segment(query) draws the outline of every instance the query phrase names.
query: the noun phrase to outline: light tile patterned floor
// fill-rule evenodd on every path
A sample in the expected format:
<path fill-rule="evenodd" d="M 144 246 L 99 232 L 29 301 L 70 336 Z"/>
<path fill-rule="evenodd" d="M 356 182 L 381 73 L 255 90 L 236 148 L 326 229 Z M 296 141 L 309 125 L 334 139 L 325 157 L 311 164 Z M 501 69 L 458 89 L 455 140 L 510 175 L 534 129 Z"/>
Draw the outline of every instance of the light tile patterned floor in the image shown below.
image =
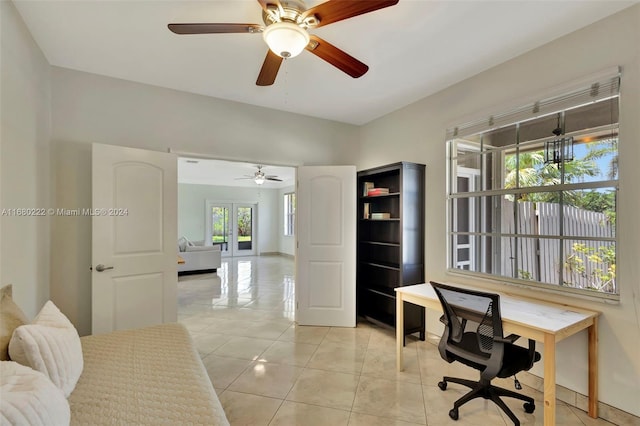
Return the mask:
<path fill-rule="evenodd" d="M 493 426 L 512 425 L 511 421 L 491 402 L 477 399 L 463 406 L 457 423 L 447 416 L 453 402 L 467 390 L 452 383 L 444 393 L 436 386 L 443 374 L 477 379 L 477 373 L 467 367 L 442 361 L 433 341 L 422 342 L 408 337 L 405 349 L 405 372 L 395 372 L 395 332 L 361 321 L 356 328 L 304 327 L 294 324 L 294 265 L 291 259 L 278 256 L 224 258 L 218 273 L 186 276 L 179 278 L 179 320 L 190 330 L 231 425 L 368 425 Z M 590 419 L 582 411 L 558 401 L 556 424 L 570 426 L 611 426 L 607 421 Z M 504 399 L 524 425 L 542 425 L 542 394 L 525 386 L 525 391 L 536 399 L 536 413 L 526 415 L 520 402 Z M 501 386 L 512 387 L 512 380 L 503 380 Z"/>

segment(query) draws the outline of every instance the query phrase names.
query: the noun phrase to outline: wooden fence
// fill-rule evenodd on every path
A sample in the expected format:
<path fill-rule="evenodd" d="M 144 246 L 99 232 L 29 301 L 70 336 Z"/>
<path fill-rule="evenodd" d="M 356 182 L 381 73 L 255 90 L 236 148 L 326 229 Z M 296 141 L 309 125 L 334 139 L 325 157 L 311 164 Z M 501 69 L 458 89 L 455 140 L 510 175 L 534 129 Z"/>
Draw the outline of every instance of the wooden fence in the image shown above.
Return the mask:
<path fill-rule="evenodd" d="M 615 243 L 611 241 L 603 241 L 581 240 L 580 237 L 602 238 L 615 238 L 615 228 L 604 213 L 595 212 L 564 205 L 561 216 L 560 204 L 539 202 L 513 202 L 503 198 L 501 212 L 502 232 L 509 234 L 526 234 L 528 237 L 501 237 L 501 275 L 539 281 L 552 284 L 560 284 L 560 268 L 563 268 L 563 285 L 581 288 L 608 286 L 602 291 L 615 291 L 615 276 L 609 275 L 604 278 L 611 265 L 604 260 L 598 262 L 601 249 L 615 249 Z M 565 240 L 537 238 L 544 235 L 559 236 L 561 223 L 563 236 L 575 236 L 577 240 Z M 560 260 L 560 244 L 563 244 L 564 260 Z"/>

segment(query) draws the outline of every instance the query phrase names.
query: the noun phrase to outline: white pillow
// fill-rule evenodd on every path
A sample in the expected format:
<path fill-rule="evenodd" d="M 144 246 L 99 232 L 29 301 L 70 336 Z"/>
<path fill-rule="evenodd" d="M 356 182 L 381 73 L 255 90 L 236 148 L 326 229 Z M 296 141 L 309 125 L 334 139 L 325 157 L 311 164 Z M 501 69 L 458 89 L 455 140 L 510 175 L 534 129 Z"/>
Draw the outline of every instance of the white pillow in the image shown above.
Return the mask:
<path fill-rule="evenodd" d="M 183 236 L 178 239 L 178 248 L 180 252 L 184 252 L 189 242 L 189 240 L 185 237 Z"/>
<path fill-rule="evenodd" d="M 62 391 L 41 373 L 12 361 L 0 361 L 0 395 L 0 425 L 68 425 L 70 421 L 70 406 Z"/>
<path fill-rule="evenodd" d="M 20 326 L 14 332 L 9 345 L 9 354 L 11 359 L 43 373 L 57 386 L 61 389 L 66 397 L 71 394 L 83 370 L 83 364 L 82 349 L 79 336 L 74 326 L 59 310 L 52 302 L 48 301 L 34 320 L 32 324 Z"/>

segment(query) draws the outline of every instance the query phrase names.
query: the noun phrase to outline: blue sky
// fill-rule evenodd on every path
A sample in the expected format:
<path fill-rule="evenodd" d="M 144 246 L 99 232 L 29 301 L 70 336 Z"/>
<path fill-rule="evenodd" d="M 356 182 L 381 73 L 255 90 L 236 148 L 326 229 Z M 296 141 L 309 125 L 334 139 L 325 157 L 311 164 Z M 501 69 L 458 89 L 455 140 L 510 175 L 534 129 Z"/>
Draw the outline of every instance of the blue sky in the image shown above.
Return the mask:
<path fill-rule="evenodd" d="M 585 176 L 584 181 L 588 181 L 607 180 L 608 178 L 607 174 L 609 170 L 609 166 L 610 162 L 614 155 L 615 154 L 611 153 L 595 161 L 601 173 L 597 176 Z M 574 145 L 574 159 L 580 159 L 584 158 L 589 151 L 590 146 L 598 147 L 604 145 L 601 143 L 597 143 L 593 142 L 595 143 L 587 144 L 583 143 Z"/>

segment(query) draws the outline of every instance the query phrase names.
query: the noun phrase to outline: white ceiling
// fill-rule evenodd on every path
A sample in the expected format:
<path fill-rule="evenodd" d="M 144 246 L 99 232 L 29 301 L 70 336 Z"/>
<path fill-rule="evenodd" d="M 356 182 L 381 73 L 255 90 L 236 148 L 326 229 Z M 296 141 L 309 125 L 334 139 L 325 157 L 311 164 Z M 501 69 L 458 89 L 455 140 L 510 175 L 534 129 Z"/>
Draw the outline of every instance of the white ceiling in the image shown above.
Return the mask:
<path fill-rule="evenodd" d="M 282 182 L 272 181 L 265 181 L 263 185 L 258 186 L 252 178 L 244 179 L 239 178 L 252 177 L 257 170 L 257 165 L 252 163 L 237 162 L 209 159 L 201 159 L 180 157 L 178 160 L 178 183 L 201 184 L 221 186 L 248 187 L 257 188 L 272 189 L 281 188 L 294 185 L 295 179 L 295 168 L 267 165 L 262 165 L 262 171 L 268 176 L 275 176 L 283 181 Z"/>
<path fill-rule="evenodd" d="M 258 87 L 255 82 L 267 49 L 260 34 L 216 34 L 181 36 L 170 33 L 167 23 L 196 22 L 262 23 L 260 5 L 254 0 L 169 1 L 165 0 L 94 1 L 14 0 L 16 6 L 41 49 L 52 65 L 313 116 L 355 124 L 365 123 L 620 10 L 638 1 L 526 1 L 461 1 L 401 0 L 397 5 L 319 28 L 311 31 L 369 65 L 370 71 L 359 79 L 353 79 L 308 52 L 284 62 L 274 86 Z M 308 0 L 306 6 L 314 6 L 322 1 Z"/>

